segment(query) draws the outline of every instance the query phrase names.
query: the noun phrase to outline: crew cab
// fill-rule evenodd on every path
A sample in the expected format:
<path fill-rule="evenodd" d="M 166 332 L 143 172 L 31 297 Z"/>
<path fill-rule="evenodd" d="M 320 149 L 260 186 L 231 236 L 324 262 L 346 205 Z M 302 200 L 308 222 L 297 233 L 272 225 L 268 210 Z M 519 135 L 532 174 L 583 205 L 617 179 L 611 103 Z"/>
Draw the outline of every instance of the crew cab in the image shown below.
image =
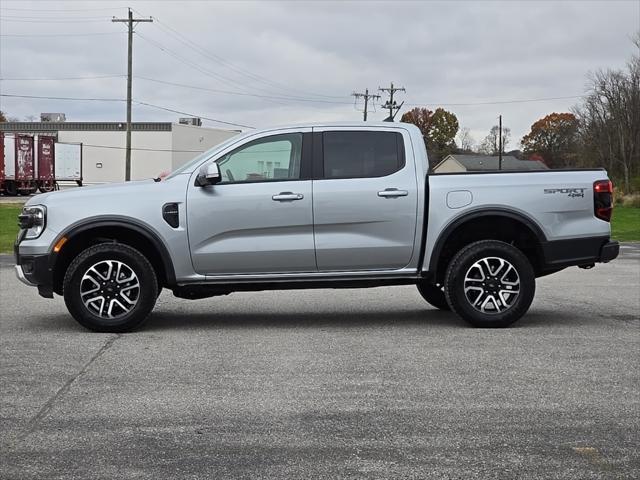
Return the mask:
<path fill-rule="evenodd" d="M 415 284 L 425 300 L 438 309 L 451 310 L 476 327 L 505 327 L 525 315 L 534 297 L 536 279 L 574 265 L 585 269 L 617 257 L 619 244 L 609 239 L 613 188 L 604 169 L 476 172 L 431 174 L 421 130 L 407 123 L 360 123 L 320 124 L 247 131 L 209 150 L 162 179 L 113 184 L 41 194 L 28 200 L 19 219 L 21 228 L 15 246 L 17 278 L 35 287 L 43 297 L 63 296 L 69 312 L 81 325 L 96 331 L 120 332 L 138 327 L 149 315 L 162 288 L 170 289 L 177 298 L 198 299 L 237 292 L 274 289 L 353 288 Z"/>

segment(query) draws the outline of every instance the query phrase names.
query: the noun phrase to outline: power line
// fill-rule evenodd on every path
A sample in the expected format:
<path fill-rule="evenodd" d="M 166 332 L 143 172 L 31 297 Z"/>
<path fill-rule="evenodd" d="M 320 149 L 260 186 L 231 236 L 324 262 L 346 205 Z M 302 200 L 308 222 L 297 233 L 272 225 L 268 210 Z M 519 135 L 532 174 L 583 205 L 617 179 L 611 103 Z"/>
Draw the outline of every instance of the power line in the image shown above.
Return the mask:
<path fill-rule="evenodd" d="M 45 9 L 39 8 L 35 9 L 25 8 L 14 8 L 2 7 L 2 10 L 11 11 L 39 12 L 50 12 L 54 13 L 58 12 L 63 13 L 69 12 L 86 11 L 101 11 L 121 9 L 128 8 L 125 6 L 120 7 L 102 7 L 94 8 L 96 7 L 88 8 L 60 9 Z"/>
<path fill-rule="evenodd" d="M 142 76 L 135 76 L 135 78 L 152 82 L 174 86 L 204 91 L 208 91 L 214 93 L 219 93 L 243 96 L 247 96 L 259 98 L 272 99 L 291 101 L 309 102 L 316 103 L 343 104 L 351 105 L 351 102 L 341 102 L 328 100 L 290 97 L 284 96 L 256 94 L 210 88 L 165 81 Z"/>
<path fill-rule="evenodd" d="M 215 79 L 225 84 L 237 87 L 239 82 L 238 81 L 220 74 L 203 68 L 203 67 L 196 63 L 186 59 L 182 56 L 159 43 L 138 33 L 137 32 L 138 37 L 144 40 L 180 62 L 194 69 L 207 76 Z M 282 102 L 274 99 L 269 99 L 264 96 L 265 100 L 275 103 L 282 104 Z M 244 88 L 245 94 L 249 94 L 251 92 Z"/>
<path fill-rule="evenodd" d="M 125 102 L 125 99 L 113 98 L 106 98 L 68 97 L 44 96 L 31 95 L 9 94 L 1 93 L 0 97 L 20 98 L 35 99 L 59 100 L 78 101 L 94 101 L 117 102 Z"/>
<path fill-rule="evenodd" d="M 280 90 L 293 91 L 297 91 L 303 94 L 319 97 L 328 98 L 345 98 L 345 95 L 337 96 L 313 93 L 295 89 L 281 83 L 271 80 L 268 78 L 236 65 L 220 56 L 213 53 L 205 49 L 165 23 L 154 17 L 157 22 L 158 26 L 166 31 L 175 38 L 182 43 L 203 56 L 212 60 L 252 80 L 268 85 L 273 89 L 274 87 Z"/>
<path fill-rule="evenodd" d="M 131 151 L 147 151 L 162 152 L 185 153 L 201 153 L 205 150 L 183 150 L 163 149 L 159 149 L 136 147 L 131 147 Z M 111 149 L 126 150 L 127 147 L 123 147 L 103 145 L 98 145 L 92 144 L 82 143 L 83 147 L 101 148 L 106 149 Z"/>
<path fill-rule="evenodd" d="M 111 35 L 121 35 L 125 32 L 89 32 L 85 33 L 55 33 L 33 34 L 0 34 L 0 37 L 65 37 L 88 36 Z"/>
<path fill-rule="evenodd" d="M 157 42 L 137 33 L 138 37 L 144 40 L 180 62 L 208 76 L 228 85 L 237 86 L 237 81 L 214 72 L 209 71 L 203 68 L 199 65 L 195 63 L 185 59 L 180 55 L 165 47 Z M 267 101 L 274 103 L 283 104 L 280 101 L 267 99 Z"/>
<path fill-rule="evenodd" d="M 408 103 L 407 106 L 478 106 L 489 105 L 512 104 L 559 100 L 584 98 L 587 95 L 574 95 L 572 96 L 549 97 L 526 99 L 517 99 L 498 101 L 487 101 L 471 103 L 450 103 L 434 102 Z M 76 100 L 81 101 L 85 100 L 92 101 L 126 101 L 123 99 L 85 98 L 67 97 L 58 97 L 10 94 L 0 94 L 0 96 L 9 97 L 43 99 L 60 100 Z M 152 81 L 161 82 L 163 81 L 150 79 L 145 77 L 136 77 Z M 243 94 L 245 95 L 258 96 L 255 94 Z M 288 100 L 294 100 L 290 98 L 282 97 Z M 196 88 L 200 89 L 202 87 L 188 87 L 191 88 Z M 240 94 L 238 91 L 236 94 Z"/>
<path fill-rule="evenodd" d="M 245 128 L 253 129 L 255 127 L 237 123 L 225 121 L 220 120 L 182 111 L 176 110 L 170 108 L 144 102 L 138 101 L 134 101 L 134 103 L 162 110 L 189 116 L 202 118 L 203 119 L 223 124 Z"/>
<path fill-rule="evenodd" d="M 12 17 L 0 16 L 0 22 L 15 23 L 81 23 L 100 22 L 104 21 L 104 17 L 101 19 L 84 19 L 70 20 L 44 19 L 46 18 L 38 19 L 32 19 L 26 18 L 22 19 L 17 17 L 13 18 Z"/>
<path fill-rule="evenodd" d="M 67 18 L 62 17 L 51 17 L 50 15 L 42 16 L 35 16 L 13 15 L 2 15 L 2 18 L 12 19 L 27 20 L 36 20 L 60 22 L 65 22 L 68 20 L 83 20 L 100 19 L 104 19 L 104 16 L 71 16 Z"/>
<path fill-rule="evenodd" d="M 140 101 L 132 100 L 133 103 L 170 112 L 188 116 L 197 117 L 214 122 L 234 126 L 245 128 L 253 128 L 255 127 L 237 123 L 225 121 L 197 114 L 177 110 L 162 106 Z M 125 99 L 103 98 L 56 97 L 46 96 L 7 94 L 2 93 L 0 97 L 19 98 L 56 100 L 77 101 L 94 101 L 117 102 L 125 102 Z"/>
<path fill-rule="evenodd" d="M 186 59 L 177 53 L 173 51 L 156 41 L 146 37 L 136 32 L 137 36 L 172 57 L 184 64 L 193 68 L 208 76 L 218 80 L 229 85 L 236 85 L 237 83 L 232 79 L 213 72 L 211 72 L 201 67 L 196 63 Z"/>
<path fill-rule="evenodd" d="M 0 81 L 47 81 L 70 80 L 89 80 L 96 79 L 115 78 L 119 78 L 127 76 L 122 74 L 118 75 L 114 74 L 114 75 L 87 76 L 85 77 L 43 77 L 37 78 L 33 77 L 27 78 L 0 78 Z"/>
<path fill-rule="evenodd" d="M 279 101 L 297 101 L 317 103 L 351 104 L 347 102 L 340 102 L 328 100 L 315 99 L 286 95 L 273 95 L 255 94 L 248 91 L 240 92 L 228 91 L 194 86 L 152 79 L 145 77 L 136 77 L 156 82 L 171 85 L 202 90 L 209 90 L 213 92 L 255 97 L 260 98 L 277 103 L 282 103 Z M 137 36 L 184 64 L 196 70 L 205 75 L 216 79 L 228 85 L 237 86 L 238 82 L 229 77 L 224 76 L 210 71 L 203 68 L 199 65 L 184 58 L 175 52 L 167 48 L 161 44 L 136 32 Z M 257 89 L 263 91 L 265 89 Z"/>
<path fill-rule="evenodd" d="M 433 102 L 407 103 L 408 106 L 477 106 L 488 105 L 511 104 L 559 100 L 583 98 L 586 95 L 574 95 L 572 96 L 549 97 L 541 98 L 523 99 L 519 99 L 496 101 L 488 101 L 465 103 L 455 103 Z"/>

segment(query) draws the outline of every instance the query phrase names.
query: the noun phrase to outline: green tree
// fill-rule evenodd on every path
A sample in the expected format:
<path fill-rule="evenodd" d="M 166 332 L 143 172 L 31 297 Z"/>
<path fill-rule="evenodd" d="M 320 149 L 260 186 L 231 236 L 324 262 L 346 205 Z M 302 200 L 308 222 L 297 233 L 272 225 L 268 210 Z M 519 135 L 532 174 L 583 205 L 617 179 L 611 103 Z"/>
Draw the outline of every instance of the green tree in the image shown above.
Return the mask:
<path fill-rule="evenodd" d="M 431 145 L 431 149 L 437 156 L 441 160 L 448 155 L 456 151 L 455 138 L 459 129 L 459 124 L 456 115 L 439 107 L 434 113 L 432 117 L 432 126 L 429 138 Z"/>

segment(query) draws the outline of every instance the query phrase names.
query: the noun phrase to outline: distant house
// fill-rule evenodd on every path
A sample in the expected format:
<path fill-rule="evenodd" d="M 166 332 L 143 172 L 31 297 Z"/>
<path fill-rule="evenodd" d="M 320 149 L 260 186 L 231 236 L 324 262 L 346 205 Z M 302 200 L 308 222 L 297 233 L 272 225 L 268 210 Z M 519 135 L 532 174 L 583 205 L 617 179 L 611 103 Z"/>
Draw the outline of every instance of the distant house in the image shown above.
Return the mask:
<path fill-rule="evenodd" d="M 446 157 L 433 168 L 434 173 L 446 173 L 472 171 L 495 171 L 499 170 L 499 157 L 473 154 L 451 154 Z M 513 156 L 503 155 L 502 160 L 502 170 L 539 170 L 548 168 L 543 162 L 536 160 L 520 160 Z"/>

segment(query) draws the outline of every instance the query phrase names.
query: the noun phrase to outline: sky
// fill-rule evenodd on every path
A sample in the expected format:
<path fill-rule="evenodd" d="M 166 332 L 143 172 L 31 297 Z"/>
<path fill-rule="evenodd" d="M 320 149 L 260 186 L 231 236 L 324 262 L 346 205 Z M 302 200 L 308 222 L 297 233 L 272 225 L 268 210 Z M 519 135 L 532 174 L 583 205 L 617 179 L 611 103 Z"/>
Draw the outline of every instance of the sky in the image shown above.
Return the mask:
<path fill-rule="evenodd" d="M 388 97 L 377 89 L 393 83 L 407 92 L 396 92 L 397 103 L 405 102 L 397 118 L 405 111 L 419 105 L 433 110 L 440 106 L 456 114 L 461 127 L 467 128 L 479 143 L 501 114 L 513 137 L 506 149 L 517 148 L 533 122 L 549 113 L 569 111 L 587 91 L 589 73 L 601 69 L 622 69 L 635 50 L 632 39 L 640 29 L 640 0 L 620 1 L 291 1 L 54 1 L 0 0 L 0 94 L 9 95 L 81 98 L 76 100 L 0 97 L 0 110 L 21 120 L 47 112 L 64 112 L 68 121 L 124 121 L 126 117 L 127 26 L 110 21 L 113 16 L 124 18 L 130 6 L 136 17 L 153 18 L 153 23 L 138 23 L 134 32 L 133 81 L 133 121 L 177 121 L 180 112 L 201 116 L 206 127 L 240 128 L 213 120 L 253 127 L 320 121 L 362 120 L 362 103 L 350 94 L 363 91 L 383 95 L 369 111 L 369 120 L 383 120 L 389 113 L 379 107 Z M 109 99 L 113 101 L 93 101 L 86 98 Z"/>

